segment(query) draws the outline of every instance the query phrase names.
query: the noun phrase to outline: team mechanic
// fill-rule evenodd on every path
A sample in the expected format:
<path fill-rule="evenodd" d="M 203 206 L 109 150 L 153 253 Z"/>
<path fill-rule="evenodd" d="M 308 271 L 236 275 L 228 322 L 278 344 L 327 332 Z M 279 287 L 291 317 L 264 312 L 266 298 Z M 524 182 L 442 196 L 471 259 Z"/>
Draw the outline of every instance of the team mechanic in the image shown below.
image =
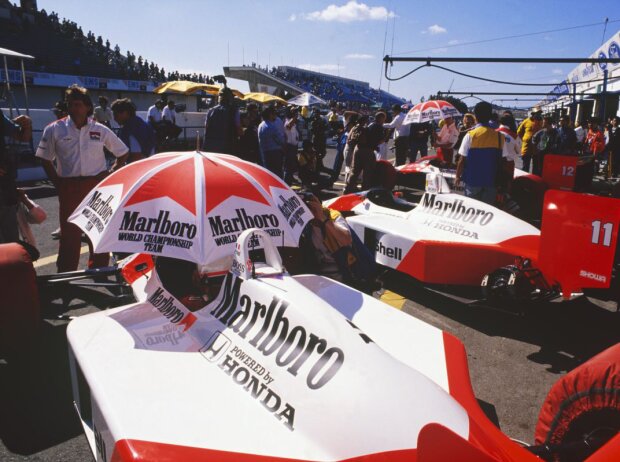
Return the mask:
<path fill-rule="evenodd" d="M 72 85 L 65 92 L 69 116 L 52 123 L 45 128 L 35 156 L 40 157 L 45 172 L 56 188 L 59 200 L 59 218 L 61 231 L 57 267 L 59 272 L 77 270 L 79 261 L 82 230 L 67 221 L 69 216 L 96 184 L 106 176 L 107 169 L 104 146 L 117 158 L 112 168 L 113 171 L 125 164 L 129 149 L 110 129 L 89 117 L 93 114 L 93 105 L 87 90 L 76 85 Z M 108 266 L 109 254 L 93 254 L 92 243 L 88 240 L 89 252 L 88 267 Z M 51 163 L 56 159 L 56 167 Z"/>

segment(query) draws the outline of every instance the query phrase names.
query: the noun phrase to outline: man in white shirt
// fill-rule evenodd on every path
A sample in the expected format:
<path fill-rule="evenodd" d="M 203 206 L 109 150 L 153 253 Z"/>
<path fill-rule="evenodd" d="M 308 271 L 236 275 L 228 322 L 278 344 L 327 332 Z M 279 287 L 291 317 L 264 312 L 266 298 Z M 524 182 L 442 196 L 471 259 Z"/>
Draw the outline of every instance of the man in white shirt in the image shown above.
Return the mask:
<path fill-rule="evenodd" d="M 152 128 L 156 134 L 156 152 L 159 152 L 162 144 L 166 136 L 166 128 L 162 121 L 162 109 L 164 108 L 165 104 L 163 100 L 159 99 L 153 105 L 149 107 L 147 114 L 147 121 Z"/>
<path fill-rule="evenodd" d="M 168 101 L 162 112 L 162 124 L 164 125 L 167 138 L 170 139 L 176 139 L 182 131 L 182 129 L 176 125 L 176 116 L 175 105 L 174 101 Z"/>
<path fill-rule="evenodd" d="M 286 138 L 286 141 L 284 167 L 284 180 L 289 185 L 293 184 L 294 175 L 298 170 L 298 163 L 297 156 L 299 141 L 299 133 L 297 129 L 298 113 L 297 109 L 291 109 L 289 116 L 284 125 Z"/>
<path fill-rule="evenodd" d="M 445 117 L 444 123 L 436 137 L 435 146 L 438 151 L 438 155 L 442 156 L 444 161 L 449 164 L 453 164 L 453 146 L 457 143 L 459 136 L 459 132 L 452 117 Z"/>
<path fill-rule="evenodd" d="M 396 162 L 396 166 L 405 164 L 407 156 L 407 152 L 409 147 L 409 143 L 410 125 L 404 125 L 403 123 L 406 115 L 398 104 L 392 105 L 392 114 L 393 118 L 390 123 L 384 123 L 382 127 L 389 129 L 394 129 L 394 142 Z"/>
<path fill-rule="evenodd" d="M 150 106 L 147 113 L 147 120 L 155 130 L 157 125 L 161 122 L 162 118 L 162 110 L 164 106 L 164 102 L 161 100 L 157 100 L 154 105 Z"/>
<path fill-rule="evenodd" d="M 113 115 L 111 109 L 108 105 L 108 99 L 104 96 L 99 96 L 98 100 L 99 106 L 95 107 L 94 112 L 94 119 L 98 122 L 110 128 Z"/>
<path fill-rule="evenodd" d="M 505 157 L 506 161 L 500 174 L 500 179 L 498 183 L 505 191 L 509 191 L 514 177 L 514 171 L 517 160 L 521 157 L 522 142 L 515 130 L 516 124 L 514 117 L 511 112 L 505 111 L 500 119 L 500 127 L 496 130 L 504 136 Z"/>
<path fill-rule="evenodd" d="M 582 119 L 578 126 L 574 129 L 577 140 L 577 146 L 578 152 L 582 152 L 584 140 L 585 140 L 588 130 L 587 123 L 585 122 L 586 118 L 582 116 Z"/>
<path fill-rule="evenodd" d="M 128 147 L 108 128 L 89 117 L 93 111 L 93 105 L 87 90 L 76 85 L 71 85 L 65 92 L 69 116 L 51 123 L 45 128 L 36 153 L 41 160 L 45 172 L 58 191 L 59 205 L 59 217 L 61 232 L 57 266 L 59 272 L 76 270 L 79 263 L 82 230 L 66 220 L 84 198 L 107 174 L 104 146 L 117 158 L 112 170 L 122 167 L 128 154 Z M 94 254 L 89 241 L 89 267 L 108 266 L 108 254 Z M 55 159 L 56 167 L 52 164 Z"/>
<path fill-rule="evenodd" d="M 169 122 L 173 124 L 176 124 L 175 103 L 172 101 L 168 101 L 167 105 L 163 108 L 162 115 L 162 120 L 165 121 Z"/>

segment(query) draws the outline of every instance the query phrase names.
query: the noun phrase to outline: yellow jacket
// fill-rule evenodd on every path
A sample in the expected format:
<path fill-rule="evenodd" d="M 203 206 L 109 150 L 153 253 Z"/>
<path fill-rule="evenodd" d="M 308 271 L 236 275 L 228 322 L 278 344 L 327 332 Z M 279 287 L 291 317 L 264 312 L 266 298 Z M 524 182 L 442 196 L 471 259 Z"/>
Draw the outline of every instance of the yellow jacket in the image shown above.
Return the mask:
<path fill-rule="evenodd" d="M 531 139 L 536 132 L 542 128 L 542 121 L 534 120 L 528 117 L 519 126 L 517 130 L 517 135 L 521 138 L 522 142 L 522 146 L 521 151 L 522 155 L 532 153 L 533 149 L 531 143 Z"/>

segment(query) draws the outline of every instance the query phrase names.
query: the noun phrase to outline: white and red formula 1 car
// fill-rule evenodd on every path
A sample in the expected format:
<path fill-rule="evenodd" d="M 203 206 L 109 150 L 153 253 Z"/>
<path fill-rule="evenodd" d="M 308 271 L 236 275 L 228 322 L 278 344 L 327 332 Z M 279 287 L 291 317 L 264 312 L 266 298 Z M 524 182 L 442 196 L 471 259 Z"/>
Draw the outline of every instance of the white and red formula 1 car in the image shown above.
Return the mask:
<path fill-rule="evenodd" d="M 133 281 L 142 302 L 74 319 L 68 327 L 72 380 L 76 406 L 94 456 L 99 461 L 250 461 L 265 462 L 308 461 L 405 461 L 434 462 L 458 460 L 467 462 L 524 461 L 556 460 L 565 453 L 580 454 L 590 462 L 600 462 L 620 453 L 619 418 L 620 412 L 620 347 L 611 348 L 560 381 L 544 405 L 537 431 L 538 447 L 526 448 L 510 440 L 488 420 L 478 405 L 471 388 L 464 346 L 455 337 L 328 278 L 313 275 L 289 276 L 283 269 L 278 252 L 262 230 L 247 230 L 239 237 L 233 266 L 215 300 L 193 313 L 169 292 L 155 270 Z M 594 388 L 611 392 L 595 393 Z"/>
<path fill-rule="evenodd" d="M 409 275 L 423 282 L 453 285 L 482 285 L 487 297 L 548 298 L 561 294 L 565 299 L 589 289 L 615 289 L 612 279 L 615 269 L 620 208 L 618 199 L 554 190 L 547 191 L 545 195 L 541 230 L 518 218 L 482 202 L 456 194 L 425 193 L 417 205 L 394 197 L 386 190 L 371 190 L 366 192 L 342 196 L 323 203 L 328 207 L 346 214 L 349 225 L 374 254 L 378 263 Z"/>
<path fill-rule="evenodd" d="M 537 228 L 509 214 L 487 204 L 456 194 L 425 193 L 419 203 L 415 205 L 394 197 L 387 190 L 371 190 L 363 193 L 347 195 L 325 202 L 325 206 L 353 216 L 346 217 L 349 226 L 374 253 L 378 263 L 409 275 L 423 282 L 459 285 L 478 285 L 484 276 L 497 268 L 513 263 L 516 255 L 533 260 L 536 256 L 541 232 Z"/>

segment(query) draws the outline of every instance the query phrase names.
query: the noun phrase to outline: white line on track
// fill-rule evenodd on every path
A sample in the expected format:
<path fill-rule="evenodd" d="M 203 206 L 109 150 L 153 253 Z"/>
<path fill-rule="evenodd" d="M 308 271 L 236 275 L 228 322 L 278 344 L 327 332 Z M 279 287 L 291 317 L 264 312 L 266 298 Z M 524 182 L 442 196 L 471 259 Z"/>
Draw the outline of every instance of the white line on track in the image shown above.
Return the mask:
<path fill-rule="evenodd" d="M 40 259 L 33 263 L 34 268 L 42 267 L 56 262 L 58 255 L 59 254 L 54 254 L 49 256 L 41 258 Z M 85 245 L 80 248 L 80 255 L 85 253 L 88 252 L 88 245 Z"/>

